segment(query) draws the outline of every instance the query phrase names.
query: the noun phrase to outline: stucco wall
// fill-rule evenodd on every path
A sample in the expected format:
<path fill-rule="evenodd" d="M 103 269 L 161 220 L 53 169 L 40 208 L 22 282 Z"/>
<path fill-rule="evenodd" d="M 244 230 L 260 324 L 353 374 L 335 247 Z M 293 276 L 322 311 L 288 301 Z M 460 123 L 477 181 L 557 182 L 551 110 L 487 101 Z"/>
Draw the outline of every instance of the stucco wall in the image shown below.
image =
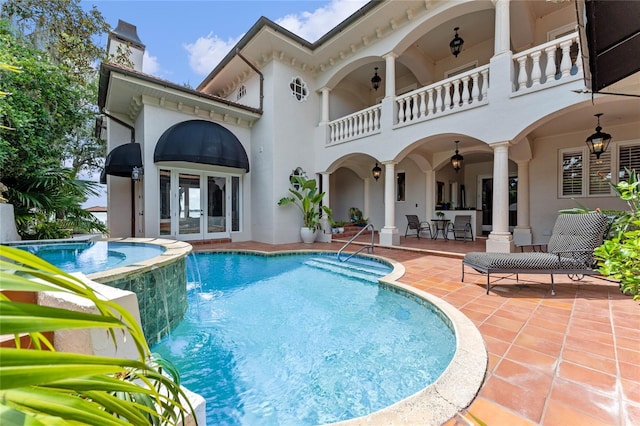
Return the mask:
<path fill-rule="evenodd" d="M 560 198 L 558 188 L 558 179 L 561 179 L 560 168 L 559 149 L 575 147 L 581 149 L 586 146 L 583 141 L 591 134 L 588 131 L 561 135 L 542 139 L 538 139 L 533 142 L 534 157 L 530 164 L 530 183 L 531 187 L 530 196 L 530 209 L 531 224 L 534 242 L 546 242 L 549 238 L 551 231 L 559 210 L 577 207 L 576 201 L 590 209 L 600 208 L 626 210 L 627 205 L 615 196 L 601 196 L 579 197 L 574 201 L 570 198 Z M 607 126 L 606 131 L 614 136 L 614 140 L 611 144 L 609 149 L 615 150 L 615 144 L 627 141 L 633 141 L 640 142 L 640 128 L 634 124 L 627 126 Z"/>
<path fill-rule="evenodd" d="M 313 90 L 315 83 L 311 75 L 274 60 L 269 67 L 272 72 L 265 81 L 269 88 L 270 100 L 265 105 L 265 114 L 260 121 L 268 121 L 271 125 L 268 134 L 272 134 L 274 149 L 272 153 L 273 172 L 266 186 L 262 180 L 260 187 L 265 189 L 258 195 L 262 202 L 255 204 L 261 206 L 262 210 L 270 210 L 274 220 L 263 225 L 272 228 L 269 240 L 259 236 L 257 240 L 273 243 L 280 243 L 300 241 L 300 226 L 303 226 L 300 211 L 293 206 L 279 207 L 276 202 L 283 196 L 288 195 L 289 177 L 293 170 L 300 166 L 306 172 L 308 177 L 318 179 L 316 174 L 322 171 L 315 168 L 314 155 L 314 129 L 317 125 L 320 106 L 320 95 Z M 306 84 L 308 93 L 306 100 L 300 101 L 292 95 L 290 84 L 295 77 L 300 77 Z M 261 232 L 256 229 L 256 235 Z"/>

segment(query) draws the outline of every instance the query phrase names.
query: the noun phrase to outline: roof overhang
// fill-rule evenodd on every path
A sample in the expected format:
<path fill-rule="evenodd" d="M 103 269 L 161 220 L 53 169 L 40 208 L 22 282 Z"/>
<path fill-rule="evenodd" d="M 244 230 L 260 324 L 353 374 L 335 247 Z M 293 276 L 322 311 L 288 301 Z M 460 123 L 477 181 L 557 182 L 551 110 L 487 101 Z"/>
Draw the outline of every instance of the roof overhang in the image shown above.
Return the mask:
<path fill-rule="evenodd" d="M 640 2 L 624 0 L 610 0 L 606 1 L 592 0 L 576 0 L 576 6 L 581 45 L 587 47 L 582 50 L 585 85 L 594 93 L 611 94 L 633 96 L 640 96 L 640 31 Z"/>
<path fill-rule="evenodd" d="M 102 63 L 100 69 L 100 77 L 98 99 L 98 105 L 101 111 L 105 110 L 125 117 L 133 122 L 145 102 L 154 104 L 160 107 L 164 105 L 196 114 L 206 114 L 209 118 L 228 122 L 245 127 L 251 127 L 261 116 L 263 112 L 259 109 L 232 102 L 222 98 L 204 93 L 115 64 Z"/>

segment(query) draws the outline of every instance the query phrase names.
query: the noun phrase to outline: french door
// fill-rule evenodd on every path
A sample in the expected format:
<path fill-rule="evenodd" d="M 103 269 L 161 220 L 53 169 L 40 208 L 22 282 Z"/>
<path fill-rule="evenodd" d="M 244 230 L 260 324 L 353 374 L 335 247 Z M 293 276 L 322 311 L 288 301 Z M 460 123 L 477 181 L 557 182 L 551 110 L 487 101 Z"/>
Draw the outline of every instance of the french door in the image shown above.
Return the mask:
<path fill-rule="evenodd" d="M 177 170 L 161 170 L 160 177 L 160 235 L 171 235 L 181 240 L 195 240 L 229 238 L 232 231 L 238 231 L 239 215 L 239 187 L 240 177 L 231 175 Z"/>
<path fill-rule="evenodd" d="M 477 205 L 482 207 L 482 234 L 487 235 L 492 229 L 493 203 L 493 177 L 490 175 L 478 175 L 477 180 L 478 191 L 477 192 Z M 516 176 L 509 176 L 509 230 L 512 232 L 517 223 L 517 184 L 518 180 Z"/>

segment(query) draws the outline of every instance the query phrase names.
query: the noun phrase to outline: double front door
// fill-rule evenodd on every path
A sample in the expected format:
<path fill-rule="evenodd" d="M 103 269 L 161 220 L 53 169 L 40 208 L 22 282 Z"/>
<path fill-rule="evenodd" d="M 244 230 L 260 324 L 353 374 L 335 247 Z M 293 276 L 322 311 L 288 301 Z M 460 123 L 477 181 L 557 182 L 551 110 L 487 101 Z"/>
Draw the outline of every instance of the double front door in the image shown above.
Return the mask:
<path fill-rule="evenodd" d="M 161 170 L 160 177 L 160 235 L 171 235 L 181 240 L 195 240 L 229 238 L 231 231 L 239 231 L 239 192 L 240 176 L 209 173 L 168 170 Z"/>

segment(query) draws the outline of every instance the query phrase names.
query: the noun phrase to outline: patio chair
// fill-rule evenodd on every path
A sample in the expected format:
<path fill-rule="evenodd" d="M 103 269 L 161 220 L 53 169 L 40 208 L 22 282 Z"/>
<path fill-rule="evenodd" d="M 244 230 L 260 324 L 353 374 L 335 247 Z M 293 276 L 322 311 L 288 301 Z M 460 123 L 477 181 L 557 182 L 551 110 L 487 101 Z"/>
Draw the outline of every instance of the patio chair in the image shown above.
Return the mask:
<path fill-rule="evenodd" d="M 447 233 L 448 234 L 452 232 L 455 240 L 462 239 L 465 243 L 469 238 L 470 242 L 474 240 L 472 228 L 471 223 L 471 215 L 456 215 L 453 222 L 448 224 Z"/>
<path fill-rule="evenodd" d="M 417 215 L 406 215 L 407 221 L 408 222 L 405 233 L 405 237 L 411 236 L 408 232 L 415 230 L 416 232 L 415 237 L 416 235 L 419 240 L 421 232 L 428 232 L 430 237 L 432 237 L 431 228 L 428 222 L 424 221 L 420 221 Z"/>
<path fill-rule="evenodd" d="M 593 255 L 593 250 L 602 244 L 609 223 L 606 216 L 598 212 L 581 214 L 563 214 L 559 215 L 554 226 L 550 240 L 547 245 L 547 252 L 536 251 L 532 252 L 507 253 L 474 252 L 465 254 L 462 264 L 462 281 L 464 282 L 464 268 L 467 266 L 487 276 L 486 288 L 489 295 L 490 286 L 490 274 L 495 273 L 502 273 L 515 274 L 518 282 L 518 274 L 549 274 L 551 278 L 551 294 L 555 296 L 554 279 L 553 274 L 566 274 L 573 280 L 580 280 L 585 275 L 595 275 L 599 273 L 593 268 L 597 265 Z"/>

